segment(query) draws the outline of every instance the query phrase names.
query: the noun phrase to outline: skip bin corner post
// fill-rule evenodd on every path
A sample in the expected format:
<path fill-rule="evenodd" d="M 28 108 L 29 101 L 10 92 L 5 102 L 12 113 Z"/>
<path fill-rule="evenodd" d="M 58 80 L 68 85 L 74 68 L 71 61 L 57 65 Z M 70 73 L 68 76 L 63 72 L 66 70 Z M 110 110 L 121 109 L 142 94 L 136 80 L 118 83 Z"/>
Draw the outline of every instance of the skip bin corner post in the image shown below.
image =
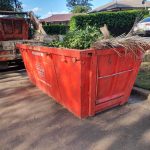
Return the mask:
<path fill-rule="evenodd" d="M 94 116 L 95 114 L 95 108 L 96 92 L 96 88 L 97 82 L 96 84 L 97 68 L 97 58 L 96 51 L 94 50 L 88 50 L 82 53 L 81 54 L 81 60 L 82 64 L 81 71 L 81 85 L 85 87 L 83 87 L 81 88 L 82 92 L 81 102 L 83 99 L 84 103 L 82 105 L 85 103 L 86 105 L 86 109 L 83 105 L 84 109 L 83 112 L 86 112 L 86 117 L 90 116 Z"/>
<path fill-rule="evenodd" d="M 90 73 L 90 81 L 89 96 L 89 116 L 94 116 L 96 112 L 95 109 L 96 111 L 96 105 L 95 100 L 96 102 L 96 97 L 97 81 L 97 55 L 95 50 L 94 52 L 91 60 Z"/>

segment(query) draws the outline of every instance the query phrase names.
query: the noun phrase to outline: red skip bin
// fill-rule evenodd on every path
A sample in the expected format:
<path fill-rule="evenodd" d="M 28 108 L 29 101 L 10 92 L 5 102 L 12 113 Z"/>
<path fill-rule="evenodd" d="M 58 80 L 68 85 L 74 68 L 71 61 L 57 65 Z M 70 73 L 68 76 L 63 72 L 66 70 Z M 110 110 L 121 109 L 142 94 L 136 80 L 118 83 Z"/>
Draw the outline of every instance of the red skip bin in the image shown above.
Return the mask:
<path fill-rule="evenodd" d="M 33 83 L 43 91 L 53 98 L 62 105 L 75 115 L 80 118 L 84 118 L 89 116 L 93 116 L 97 113 L 113 107 L 118 105 L 122 105 L 127 102 L 137 75 L 139 67 L 142 59 L 142 55 L 139 51 L 139 58 L 135 59 L 134 55 L 130 52 L 125 55 L 125 50 L 122 48 L 118 48 L 119 53 L 120 51 L 121 57 L 112 49 L 98 50 L 89 49 L 85 50 L 67 49 L 53 48 L 41 46 L 31 46 L 22 44 L 18 44 L 17 47 L 20 49 L 24 62 L 28 75 Z"/>

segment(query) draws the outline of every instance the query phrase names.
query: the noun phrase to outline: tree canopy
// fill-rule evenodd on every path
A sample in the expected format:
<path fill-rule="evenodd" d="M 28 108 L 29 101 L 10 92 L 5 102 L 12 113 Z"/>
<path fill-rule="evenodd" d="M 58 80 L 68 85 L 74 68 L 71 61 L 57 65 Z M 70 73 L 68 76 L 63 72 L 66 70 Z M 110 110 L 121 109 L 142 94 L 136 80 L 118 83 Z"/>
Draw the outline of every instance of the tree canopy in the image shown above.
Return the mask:
<path fill-rule="evenodd" d="M 73 13 L 85 13 L 89 11 L 91 9 L 89 7 L 85 6 L 76 6 L 70 11 Z"/>
<path fill-rule="evenodd" d="M 76 13 L 80 13 L 89 12 L 87 11 L 91 10 L 91 5 L 92 7 L 91 1 L 93 0 L 67 0 L 67 5 L 66 5 L 71 11 L 71 12 Z"/>
<path fill-rule="evenodd" d="M 0 0 L 0 10 L 9 11 L 21 11 L 22 9 L 21 5 L 22 3 L 18 0 Z"/>

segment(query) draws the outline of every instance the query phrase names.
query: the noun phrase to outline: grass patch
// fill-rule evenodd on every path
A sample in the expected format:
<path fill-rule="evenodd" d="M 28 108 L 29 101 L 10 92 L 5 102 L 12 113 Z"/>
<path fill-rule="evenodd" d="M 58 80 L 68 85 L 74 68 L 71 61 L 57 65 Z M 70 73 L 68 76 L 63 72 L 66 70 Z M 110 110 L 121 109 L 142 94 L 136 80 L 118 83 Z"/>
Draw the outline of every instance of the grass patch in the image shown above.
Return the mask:
<path fill-rule="evenodd" d="M 150 90 L 150 62 L 143 62 L 142 64 L 139 72 L 135 83 L 136 86 L 144 89 Z"/>

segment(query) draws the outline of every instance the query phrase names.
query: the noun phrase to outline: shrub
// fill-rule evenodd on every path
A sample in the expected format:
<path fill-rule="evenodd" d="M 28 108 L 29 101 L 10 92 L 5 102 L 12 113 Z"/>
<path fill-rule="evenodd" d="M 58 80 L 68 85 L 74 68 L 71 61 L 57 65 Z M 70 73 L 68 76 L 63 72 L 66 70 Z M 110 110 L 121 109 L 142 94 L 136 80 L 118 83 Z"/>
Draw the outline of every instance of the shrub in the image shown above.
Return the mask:
<path fill-rule="evenodd" d="M 144 89 L 150 90 L 150 62 L 143 62 L 141 65 L 137 78 L 135 84 L 136 86 Z"/>
<path fill-rule="evenodd" d="M 69 26 L 65 25 L 44 25 L 43 27 L 46 33 L 50 35 L 62 35 L 66 34 L 69 28 Z"/>
<path fill-rule="evenodd" d="M 51 42 L 47 45 L 45 46 L 54 47 L 63 47 L 63 42 L 58 40 L 56 40 Z"/>
<path fill-rule="evenodd" d="M 107 24 L 108 28 L 110 31 L 112 35 L 117 36 L 124 33 L 128 33 L 132 27 L 134 23 L 137 16 L 141 13 L 145 14 L 149 13 L 147 11 L 135 10 L 126 11 L 112 12 L 105 12 L 89 14 L 85 14 L 81 15 L 73 16 L 70 22 L 70 30 L 83 29 L 88 25 L 89 26 L 97 26 L 95 27 L 99 28 L 105 24 Z"/>
<path fill-rule="evenodd" d="M 144 18 L 150 17 L 150 14 L 146 14 L 145 16 L 144 14 Z"/>
<path fill-rule="evenodd" d="M 94 27 L 87 26 L 84 30 L 80 29 L 81 30 L 76 30 L 68 32 L 64 38 L 63 42 L 58 41 L 54 41 L 50 43 L 49 44 L 50 47 L 64 47 L 68 48 L 83 49 L 89 48 L 91 44 L 97 40 L 98 39 L 102 37 L 102 36 L 99 30 L 98 30 Z"/>

